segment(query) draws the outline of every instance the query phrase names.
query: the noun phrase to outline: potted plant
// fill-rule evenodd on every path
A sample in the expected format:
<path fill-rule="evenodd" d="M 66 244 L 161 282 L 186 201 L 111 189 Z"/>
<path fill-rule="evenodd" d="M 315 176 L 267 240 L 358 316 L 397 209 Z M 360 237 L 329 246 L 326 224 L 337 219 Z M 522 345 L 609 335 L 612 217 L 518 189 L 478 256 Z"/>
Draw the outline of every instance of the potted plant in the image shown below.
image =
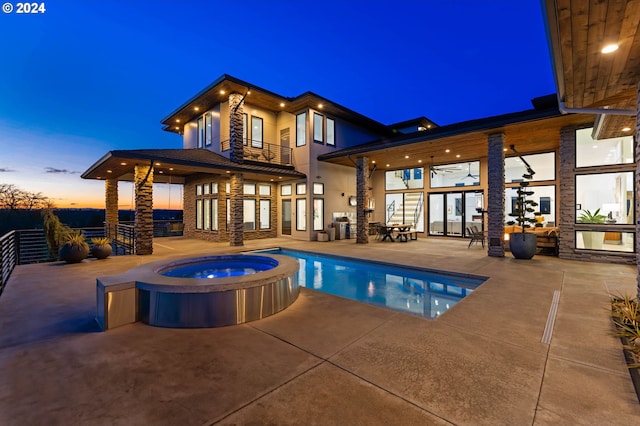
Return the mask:
<path fill-rule="evenodd" d="M 48 247 L 51 260 L 52 259 L 58 259 L 59 250 L 63 243 L 65 238 L 69 231 L 61 222 L 55 213 L 50 208 L 42 210 L 43 224 L 46 240 Z"/>
<path fill-rule="evenodd" d="M 510 234 L 509 241 L 509 245 L 512 255 L 518 259 L 530 259 L 535 255 L 537 243 L 537 237 L 535 233 L 529 232 L 525 230 L 537 222 L 534 218 L 527 216 L 536 211 L 532 208 L 538 205 L 535 201 L 526 198 L 533 195 L 533 191 L 527 190 L 528 182 L 520 182 L 520 186 L 517 190 L 517 196 L 515 208 L 509 215 L 515 218 L 515 222 L 520 226 L 521 230 Z"/>
<path fill-rule="evenodd" d="M 107 237 L 98 237 L 96 238 L 92 238 L 91 241 L 92 245 L 91 250 L 91 255 L 98 259 L 104 259 L 111 255 L 112 251 L 111 243 L 111 239 Z"/>
<path fill-rule="evenodd" d="M 77 231 L 69 231 L 63 243 L 59 250 L 59 259 L 67 262 L 68 263 L 79 263 L 89 255 L 89 247 L 85 240 L 85 239 L 81 232 Z"/>
<path fill-rule="evenodd" d="M 602 249 L 604 240 L 605 232 L 593 231 L 582 231 L 581 233 L 583 240 L 585 249 Z M 606 223 L 607 216 L 600 214 L 599 208 L 592 212 L 585 209 L 577 219 L 577 223 L 602 224 Z"/>

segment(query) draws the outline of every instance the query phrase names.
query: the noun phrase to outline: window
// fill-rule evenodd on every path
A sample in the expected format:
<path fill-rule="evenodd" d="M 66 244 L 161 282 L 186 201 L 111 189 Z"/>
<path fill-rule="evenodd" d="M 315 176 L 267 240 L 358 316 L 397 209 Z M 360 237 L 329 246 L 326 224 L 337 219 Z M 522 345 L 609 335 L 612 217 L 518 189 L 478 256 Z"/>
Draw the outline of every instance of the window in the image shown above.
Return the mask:
<path fill-rule="evenodd" d="M 301 113 L 296 116 L 296 146 L 302 146 L 306 145 L 306 113 Z"/>
<path fill-rule="evenodd" d="M 296 229 L 300 231 L 306 231 L 306 210 L 307 200 L 303 198 L 299 199 L 296 199 Z"/>
<path fill-rule="evenodd" d="M 212 184 L 211 182 L 211 193 L 213 194 L 217 194 L 218 192 L 218 184 L 217 182 L 213 182 Z"/>
<path fill-rule="evenodd" d="M 423 212 L 424 206 L 424 192 L 407 192 L 405 193 L 392 193 L 386 194 L 385 203 L 386 214 L 385 219 L 387 223 L 396 223 L 413 224 L 418 233 L 424 231 L 424 216 Z"/>
<path fill-rule="evenodd" d="M 256 185 L 251 183 L 247 184 L 246 182 L 244 185 L 243 183 L 243 194 L 246 195 L 255 195 L 256 193 Z"/>
<path fill-rule="evenodd" d="M 203 185 L 196 185 L 196 193 L 197 197 L 198 195 L 202 195 L 203 191 Z"/>
<path fill-rule="evenodd" d="M 313 113 L 314 119 L 314 126 L 313 130 L 314 138 L 314 142 L 324 143 L 324 139 L 323 116 L 317 113 Z"/>
<path fill-rule="evenodd" d="M 306 194 L 306 183 L 299 183 L 297 184 L 296 185 L 296 194 L 298 195 L 302 195 Z"/>
<path fill-rule="evenodd" d="M 326 144 L 329 145 L 335 146 L 335 123 L 334 119 L 326 118 Z"/>
<path fill-rule="evenodd" d="M 208 184 L 204 184 L 203 187 L 203 191 L 201 192 L 205 195 L 208 195 L 210 192 L 210 185 Z"/>
<path fill-rule="evenodd" d="M 211 200 L 211 230 L 218 230 L 218 199 L 214 198 L 212 199 Z"/>
<path fill-rule="evenodd" d="M 593 140 L 591 136 L 593 128 L 576 130 L 576 167 L 583 167 L 618 164 L 627 164 L 634 163 L 633 136 L 629 136 L 602 140 Z"/>
<path fill-rule="evenodd" d="M 389 171 L 385 172 L 385 190 L 412 189 L 421 189 L 424 187 L 423 172 L 424 168 L 419 168 Z"/>
<path fill-rule="evenodd" d="M 323 230 L 324 226 L 324 199 L 318 198 L 313 198 L 313 231 Z"/>
<path fill-rule="evenodd" d="M 271 195 L 271 185 L 265 185 L 261 184 L 260 186 L 259 184 L 259 195 L 264 196 L 266 195 L 267 196 Z"/>
<path fill-rule="evenodd" d="M 248 114 L 244 113 L 243 114 L 243 144 L 246 145 L 248 144 Z"/>
<path fill-rule="evenodd" d="M 196 202 L 196 229 L 203 229 L 203 216 L 202 212 L 203 206 L 203 200 L 201 199 L 197 199 Z"/>
<path fill-rule="evenodd" d="M 259 202 L 260 227 L 260 229 L 270 229 L 271 202 L 268 200 L 261 199 Z"/>
<path fill-rule="evenodd" d="M 198 136 L 197 141 L 197 147 L 201 149 L 204 145 L 205 137 L 205 133 L 204 116 L 203 118 L 202 116 L 198 118 L 197 123 Z"/>
<path fill-rule="evenodd" d="M 210 228 L 211 220 L 211 199 L 206 197 L 203 201 L 203 215 L 202 213 L 203 221 L 203 225 L 202 229 L 207 230 L 211 229 Z"/>
<path fill-rule="evenodd" d="M 316 195 L 323 195 L 324 193 L 324 184 L 322 183 L 313 183 L 313 194 Z"/>
<path fill-rule="evenodd" d="M 474 161 L 463 163 L 456 163 L 432 166 L 430 168 L 430 188 L 454 187 L 475 186 L 480 184 L 480 161 Z"/>
<path fill-rule="evenodd" d="M 545 186 L 528 186 L 526 191 L 533 191 L 532 195 L 526 198 L 539 204 L 534 209 L 539 215 L 535 216 L 539 223 L 546 227 L 553 227 L 558 225 L 555 215 L 556 209 L 556 185 L 549 185 Z M 516 207 L 517 192 L 518 187 L 505 188 L 505 211 L 504 213 L 506 222 L 515 221 L 514 217 L 510 216 Z"/>
<path fill-rule="evenodd" d="M 521 156 L 530 166 L 535 172 L 531 179 L 525 178 L 522 175 L 528 173 L 526 166 L 518 156 L 505 158 L 504 164 L 505 170 L 505 182 L 538 181 L 555 180 L 555 153 L 551 152 L 541 154 L 525 155 Z"/>
<path fill-rule="evenodd" d="M 211 146 L 212 144 L 212 118 L 211 113 L 206 113 L 205 116 L 205 132 L 206 136 L 205 142 L 205 146 Z"/>
<path fill-rule="evenodd" d="M 291 196 L 292 194 L 292 185 L 290 184 L 286 184 L 281 186 L 281 196 Z"/>
<path fill-rule="evenodd" d="M 259 117 L 252 116 L 251 119 L 252 126 L 251 141 L 251 146 L 255 148 L 263 148 L 263 119 Z"/>
<path fill-rule="evenodd" d="M 598 209 L 598 214 L 605 217 L 600 219 L 600 223 L 613 224 L 634 224 L 634 172 L 619 172 L 617 173 L 607 173 L 583 175 L 576 176 L 576 222 L 581 223 L 590 223 L 585 221 L 588 215 L 594 215 Z"/>
<path fill-rule="evenodd" d="M 256 199 L 244 199 L 243 202 L 244 218 L 243 223 L 244 221 L 244 230 L 256 230 Z"/>

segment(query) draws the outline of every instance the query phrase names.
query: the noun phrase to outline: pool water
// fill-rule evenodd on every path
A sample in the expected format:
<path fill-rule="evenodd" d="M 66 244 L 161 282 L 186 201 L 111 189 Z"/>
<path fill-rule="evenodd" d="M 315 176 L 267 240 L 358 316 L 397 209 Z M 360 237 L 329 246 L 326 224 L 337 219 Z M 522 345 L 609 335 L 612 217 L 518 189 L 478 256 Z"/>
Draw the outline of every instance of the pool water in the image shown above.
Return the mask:
<path fill-rule="evenodd" d="M 279 264 L 276 260 L 263 256 L 231 255 L 227 256 L 217 256 L 201 261 L 183 264 L 160 271 L 161 275 L 172 277 L 186 278 L 207 279 L 220 278 L 236 276 L 248 275 L 272 269 Z"/>
<path fill-rule="evenodd" d="M 259 252 L 264 253 L 287 255 L 296 258 L 300 264 L 298 280 L 301 286 L 357 301 L 427 318 L 434 319 L 443 314 L 485 281 L 486 277 L 464 275 L 432 270 L 408 267 L 378 262 L 371 262 L 348 258 L 287 249 L 274 249 Z"/>

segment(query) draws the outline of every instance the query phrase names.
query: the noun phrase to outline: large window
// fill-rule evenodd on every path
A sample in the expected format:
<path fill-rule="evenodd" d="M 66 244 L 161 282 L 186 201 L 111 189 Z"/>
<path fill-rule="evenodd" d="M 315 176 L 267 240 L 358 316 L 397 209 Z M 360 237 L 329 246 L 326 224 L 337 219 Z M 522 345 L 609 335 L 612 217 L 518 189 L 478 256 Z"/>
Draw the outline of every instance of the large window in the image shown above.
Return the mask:
<path fill-rule="evenodd" d="M 480 185 L 480 161 L 474 161 L 463 163 L 455 163 L 443 165 L 430 166 L 430 188 L 454 187 L 475 186 Z"/>
<path fill-rule="evenodd" d="M 313 128 L 314 142 L 324 143 L 324 139 L 323 116 L 317 113 L 313 113 L 313 118 L 314 118 L 313 122 L 314 126 Z"/>
<path fill-rule="evenodd" d="M 555 153 L 551 152 L 541 154 L 523 155 L 522 157 L 535 173 L 531 178 L 526 178 L 522 175 L 527 175 L 528 171 L 525 163 L 518 157 L 509 157 L 505 158 L 505 182 L 537 181 L 555 180 Z"/>
<path fill-rule="evenodd" d="M 385 189 L 390 190 L 422 189 L 424 186 L 424 181 L 423 177 L 424 173 L 424 169 L 421 167 L 419 168 L 389 171 L 385 172 Z"/>
<path fill-rule="evenodd" d="M 303 198 L 299 198 L 301 199 L 296 199 L 296 229 L 299 231 L 305 231 L 307 228 L 306 221 L 307 223 L 307 216 L 306 212 L 307 204 L 307 200 Z"/>
<path fill-rule="evenodd" d="M 550 185 L 546 186 L 531 186 L 527 187 L 527 191 L 532 191 L 534 194 L 526 198 L 537 203 L 538 207 L 533 207 L 538 215 L 535 216 L 536 220 L 544 227 L 552 227 L 559 226 L 555 216 L 556 206 L 556 185 Z M 510 215 L 516 208 L 517 193 L 518 187 L 505 188 L 505 221 L 516 221 Z"/>
<path fill-rule="evenodd" d="M 324 199 L 318 198 L 313 198 L 313 231 L 323 230 L 324 226 Z"/>
<path fill-rule="evenodd" d="M 578 223 L 590 223 L 588 217 L 598 211 L 599 223 L 616 224 L 634 224 L 634 197 L 633 172 L 622 172 L 618 173 L 608 173 L 581 175 L 576 175 L 576 219 Z"/>
<path fill-rule="evenodd" d="M 583 167 L 618 164 L 628 164 L 634 162 L 633 140 L 632 136 L 600 140 L 594 140 L 591 136 L 593 128 L 576 130 L 576 167 Z"/>
<path fill-rule="evenodd" d="M 259 202 L 260 229 L 270 229 L 271 201 L 262 199 Z"/>
<path fill-rule="evenodd" d="M 385 206 L 386 212 L 385 223 L 410 224 L 419 232 L 424 232 L 424 216 L 423 212 L 424 202 L 424 192 L 406 192 L 404 193 L 390 193 L 386 194 Z"/>
<path fill-rule="evenodd" d="M 259 117 L 252 116 L 251 119 L 252 124 L 251 129 L 252 127 L 251 140 L 251 146 L 255 148 L 263 148 L 263 119 Z"/>
<path fill-rule="evenodd" d="M 334 119 L 326 118 L 326 144 L 329 145 L 335 145 L 335 123 Z"/>
<path fill-rule="evenodd" d="M 205 115 L 205 146 L 211 146 L 212 144 L 212 131 L 213 133 L 212 124 L 212 117 L 211 113 L 207 112 Z"/>
<path fill-rule="evenodd" d="M 244 220 L 243 218 L 244 226 L 244 230 L 256 230 L 256 199 L 243 199 L 243 208 Z"/>
<path fill-rule="evenodd" d="M 197 123 L 197 147 L 200 148 L 204 147 L 205 139 L 205 130 L 204 117 L 202 116 L 198 118 Z"/>
<path fill-rule="evenodd" d="M 301 113 L 296 116 L 296 146 L 302 146 L 306 145 L 306 113 Z"/>

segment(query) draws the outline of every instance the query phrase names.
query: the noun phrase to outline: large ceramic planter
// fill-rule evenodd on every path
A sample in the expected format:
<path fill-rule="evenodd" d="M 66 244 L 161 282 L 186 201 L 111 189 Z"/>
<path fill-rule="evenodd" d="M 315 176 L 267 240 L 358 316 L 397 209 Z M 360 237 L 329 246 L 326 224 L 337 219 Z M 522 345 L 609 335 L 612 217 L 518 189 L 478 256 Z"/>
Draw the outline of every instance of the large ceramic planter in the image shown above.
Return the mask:
<path fill-rule="evenodd" d="M 597 232 L 585 231 L 581 233 L 583 240 L 585 249 L 602 250 L 604 241 L 604 237 L 605 233 L 603 232 Z"/>
<path fill-rule="evenodd" d="M 535 255 L 537 243 L 537 237 L 534 233 L 528 232 L 517 232 L 515 233 L 511 233 L 509 237 L 509 242 L 510 250 L 513 256 L 518 259 L 531 259 Z"/>
<path fill-rule="evenodd" d="M 79 263 L 88 256 L 89 252 L 89 248 L 87 244 L 81 245 L 74 244 L 74 245 L 69 244 L 65 244 L 60 248 L 59 252 L 59 256 L 60 260 L 66 261 L 68 263 Z"/>
<path fill-rule="evenodd" d="M 111 255 L 112 253 L 112 248 L 110 244 L 95 244 L 91 249 L 91 253 L 95 258 L 100 259 L 104 259 Z"/>

